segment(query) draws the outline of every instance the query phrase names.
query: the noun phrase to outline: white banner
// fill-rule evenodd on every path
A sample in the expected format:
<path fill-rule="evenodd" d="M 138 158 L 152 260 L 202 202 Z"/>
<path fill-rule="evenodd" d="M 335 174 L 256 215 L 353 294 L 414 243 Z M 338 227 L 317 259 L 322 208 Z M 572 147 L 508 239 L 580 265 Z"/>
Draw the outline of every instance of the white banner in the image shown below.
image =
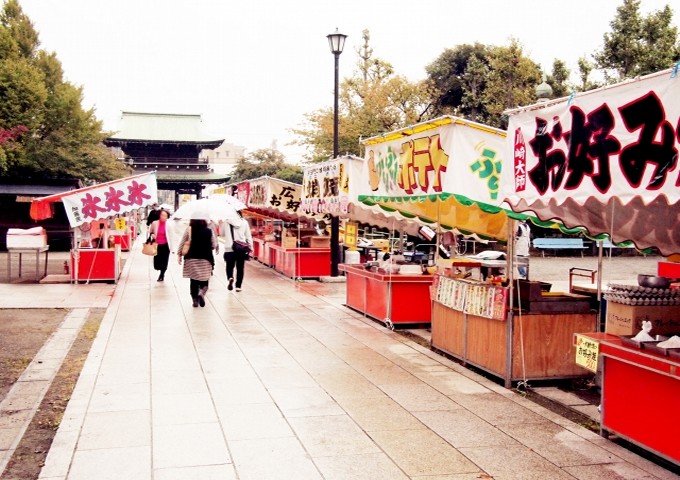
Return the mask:
<path fill-rule="evenodd" d="M 680 148 L 680 76 L 673 76 L 670 69 L 649 76 L 581 94 L 546 106 L 538 105 L 511 112 L 505 152 L 501 195 L 517 211 L 532 211 L 545 220 L 559 217 L 568 227 L 585 226 L 594 234 L 609 233 L 615 241 L 633 240 L 638 247 L 656 246 L 665 254 L 680 252 L 680 171 L 678 167 L 678 152 Z"/>
<path fill-rule="evenodd" d="M 492 205 L 500 205 L 499 184 L 505 141 L 505 132 L 485 126 L 451 117 L 449 123 L 416 133 L 405 132 L 394 140 L 371 144 L 369 139 L 366 143 L 366 156 L 359 183 L 359 196 L 395 197 L 399 198 L 444 193 L 450 193 L 462 195 L 472 200 Z"/>
<path fill-rule="evenodd" d="M 71 193 L 63 195 L 61 199 L 64 205 L 71 228 L 91 221 L 129 212 L 158 202 L 156 176 L 155 171 L 148 174 L 125 178 L 114 182 L 109 182 L 100 186 L 76 190 Z"/>
<path fill-rule="evenodd" d="M 304 173 L 302 203 L 301 207 L 306 213 L 321 214 L 348 215 L 350 202 L 356 200 L 350 198 L 350 165 L 358 163 L 345 158 L 339 158 L 314 165 L 305 167 Z"/>

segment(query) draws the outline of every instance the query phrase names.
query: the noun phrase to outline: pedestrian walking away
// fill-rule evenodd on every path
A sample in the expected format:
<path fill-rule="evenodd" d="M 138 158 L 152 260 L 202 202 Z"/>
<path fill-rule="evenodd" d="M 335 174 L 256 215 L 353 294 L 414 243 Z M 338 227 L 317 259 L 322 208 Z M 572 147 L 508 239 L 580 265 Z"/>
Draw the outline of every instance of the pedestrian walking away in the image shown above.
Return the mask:
<path fill-rule="evenodd" d="M 238 212 L 238 219 L 224 221 L 220 229 L 224 242 L 224 259 L 226 263 L 226 274 L 228 281 L 228 290 L 236 289 L 237 292 L 241 291 L 244 278 L 244 270 L 245 262 L 249 257 L 248 253 L 237 252 L 234 248 L 234 241 L 247 243 L 252 251 L 253 245 L 252 235 L 248 221 L 244 219 L 240 210 Z M 234 270 L 236 270 L 236 277 L 234 277 Z"/>
<path fill-rule="evenodd" d="M 181 238 L 177 251 L 179 265 L 184 259 L 183 272 L 183 278 L 190 278 L 190 292 L 193 307 L 205 307 L 205 296 L 208 290 L 210 277 L 212 274 L 215 262 L 213 253 L 218 247 L 217 239 L 213 231 L 205 220 L 192 219 L 189 226 Z M 184 248 L 188 243 L 188 249 Z"/>
<path fill-rule="evenodd" d="M 164 281 L 164 276 L 167 269 L 170 252 L 166 227 L 169 216 L 169 212 L 161 209 L 159 212 L 158 220 L 153 221 L 149 227 L 149 238 L 157 244 L 157 254 L 153 257 L 154 269 L 160 272 L 157 281 L 161 282 Z"/>
<path fill-rule="evenodd" d="M 147 227 L 148 227 L 155 221 L 159 219 L 160 215 L 160 208 L 159 206 L 156 202 L 152 207 L 152 209 L 148 214 L 146 222 Z"/>

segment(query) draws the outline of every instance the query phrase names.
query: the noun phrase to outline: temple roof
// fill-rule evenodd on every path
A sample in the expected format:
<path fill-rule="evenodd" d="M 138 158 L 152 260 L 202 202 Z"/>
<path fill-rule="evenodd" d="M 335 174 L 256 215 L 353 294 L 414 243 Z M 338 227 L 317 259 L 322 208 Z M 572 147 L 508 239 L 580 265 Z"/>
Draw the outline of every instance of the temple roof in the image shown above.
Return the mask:
<path fill-rule="evenodd" d="M 121 143 L 139 142 L 144 143 L 180 143 L 197 144 L 207 148 L 215 148 L 221 145 L 224 141 L 206 133 L 201 115 L 197 114 L 173 114 L 130 112 L 123 112 L 119 124 L 118 131 L 104 142 L 109 146 L 117 146 Z"/>
<path fill-rule="evenodd" d="M 232 176 L 211 172 L 179 172 L 175 171 L 169 172 L 158 170 L 156 173 L 158 182 L 174 183 L 177 182 L 181 183 L 184 182 L 207 183 L 226 183 Z"/>

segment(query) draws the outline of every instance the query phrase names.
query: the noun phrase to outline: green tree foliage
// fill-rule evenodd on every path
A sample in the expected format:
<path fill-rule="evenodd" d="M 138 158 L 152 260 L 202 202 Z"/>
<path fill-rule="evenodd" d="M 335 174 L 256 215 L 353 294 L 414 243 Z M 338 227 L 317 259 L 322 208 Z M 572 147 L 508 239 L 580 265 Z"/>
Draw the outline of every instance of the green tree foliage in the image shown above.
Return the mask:
<path fill-rule="evenodd" d="M 369 47 L 370 34 L 365 30 L 363 34 L 364 43 L 357 53 L 359 57 L 357 69 L 352 76 L 342 81 L 340 86 L 338 115 L 339 119 L 338 140 L 339 154 L 361 155 L 360 139 L 369 137 L 400 128 L 431 118 L 432 113 L 431 96 L 426 82 L 414 83 L 402 76 L 395 75 L 393 67 L 387 62 L 373 57 L 373 50 Z M 305 121 L 301 127 L 292 130 L 298 137 L 296 144 L 306 146 L 310 153 L 304 157 L 313 162 L 328 160 L 333 157 L 333 107 L 315 111 L 305 115 Z"/>
<path fill-rule="evenodd" d="M 662 69 L 671 67 L 680 57 L 680 45 L 677 28 L 672 25 L 672 11 L 668 5 L 663 9 L 644 16 L 640 12 L 640 0 L 625 0 L 618 8 L 615 17 L 610 23 L 611 31 L 604 34 L 604 44 L 603 49 L 594 55 L 597 66 L 605 71 L 606 78 L 610 81 L 617 81 L 623 79 L 651 73 Z"/>
<path fill-rule="evenodd" d="M 541 80 L 540 70 L 537 64 L 524 55 L 521 46 L 517 40 L 512 39 L 507 46 L 488 46 L 477 43 L 473 45 L 465 44 L 446 50 L 426 68 L 429 83 L 432 87 L 434 115 L 450 114 L 495 126 L 503 127 L 505 121 L 502 113 L 505 109 L 532 103 L 536 100 L 534 88 Z"/>
<path fill-rule="evenodd" d="M 40 49 L 38 35 L 29 19 L 22 11 L 17 0 L 7 0 L 0 15 L 0 130 L 5 131 L 15 131 L 19 126 L 26 130 L 23 135 L 16 135 L 0 147 L 0 178 L 77 178 L 89 183 L 114 179 L 128 175 L 130 171 L 102 143 L 106 135 L 102 130 L 101 122 L 96 119 L 93 110 L 85 110 L 81 107 L 83 99 L 82 89 L 64 81 L 61 64 L 54 53 L 48 53 Z"/>
<path fill-rule="evenodd" d="M 553 63 L 551 74 L 547 76 L 546 82 L 550 85 L 553 90 L 553 98 L 559 98 L 569 95 L 573 89 L 569 84 L 570 71 L 566 66 L 565 62 L 556 58 Z"/>
<path fill-rule="evenodd" d="M 301 167 L 286 163 L 283 154 L 277 150 L 269 149 L 259 149 L 239 159 L 232 173 L 231 182 L 237 182 L 257 178 L 263 176 L 268 176 L 296 183 L 301 184 L 303 179 L 303 171 Z"/>
<path fill-rule="evenodd" d="M 586 57 L 580 57 L 578 60 L 578 64 L 580 84 L 576 86 L 576 90 L 581 91 L 586 91 L 591 90 L 597 88 L 602 85 L 596 82 L 593 82 L 589 79 L 592 72 L 595 67 L 593 63 L 589 61 Z"/>

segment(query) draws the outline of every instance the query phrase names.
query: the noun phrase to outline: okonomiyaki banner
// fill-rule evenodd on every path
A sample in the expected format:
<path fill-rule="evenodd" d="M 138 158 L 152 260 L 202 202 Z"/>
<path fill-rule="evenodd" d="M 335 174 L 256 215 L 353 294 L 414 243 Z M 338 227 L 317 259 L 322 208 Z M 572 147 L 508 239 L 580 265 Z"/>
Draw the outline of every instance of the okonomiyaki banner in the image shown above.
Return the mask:
<path fill-rule="evenodd" d="M 352 165 L 359 163 L 349 158 L 339 158 L 304 168 L 302 204 L 301 208 L 305 212 L 315 214 L 322 214 L 345 215 L 349 213 L 350 195 L 350 180 Z"/>
<path fill-rule="evenodd" d="M 455 193 L 476 201 L 494 205 L 500 205 L 499 184 L 505 140 L 505 132 L 481 125 L 452 118 L 450 123 L 417 133 L 405 134 L 394 140 L 374 143 L 367 141 L 365 160 L 357 186 L 359 197 L 396 198 L 415 197 L 446 193 Z"/>
<path fill-rule="evenodd" d="M 618 198 L 624 205 L 634 197 L 642 197 L 645 203 L 664 195 L 669 204 L 677 203 L 680 192 L 680 177 L 678 169 L 678 150 L 680 139 L 680 75 L 673 77 L 669 69 L 663 72 L 598 90 L 583 93 L 548 106 L 510 113 L 504 171 L 504 194 L 512 205 L 551 201 L 558 204 L 566 200 L 575 200 L 581 203 L 590 197 L 595 197 L 605 205 L 609 199 Z"/>
<path fill-rule="evenodd" d="M 158 202 L 157 191 L 156 172 L 150 172 L 149 174 L 130 177 L 89 188 L 81 189 L 62 196 L 62 200 L 71 227 L 76 227 L 82 224 L 95 220 L 129 212 Z"/>

